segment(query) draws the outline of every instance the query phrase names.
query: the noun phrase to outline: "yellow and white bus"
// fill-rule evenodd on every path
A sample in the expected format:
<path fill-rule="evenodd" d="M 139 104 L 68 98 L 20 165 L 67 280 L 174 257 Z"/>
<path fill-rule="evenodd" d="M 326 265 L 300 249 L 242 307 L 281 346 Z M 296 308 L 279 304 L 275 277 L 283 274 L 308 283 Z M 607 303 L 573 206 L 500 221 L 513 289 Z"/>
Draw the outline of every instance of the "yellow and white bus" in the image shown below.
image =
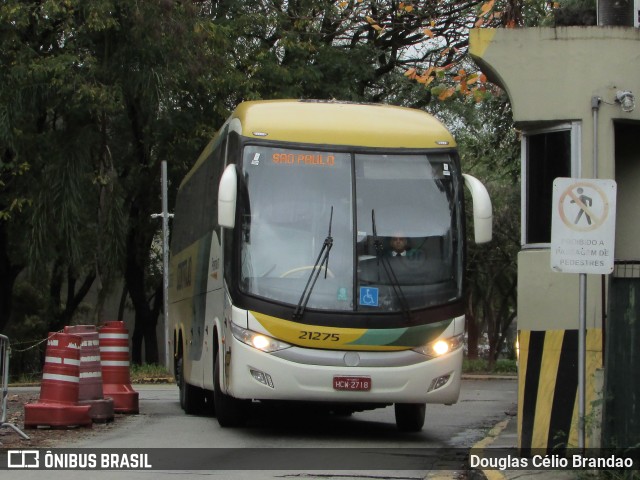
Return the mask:
<path fill-rule="evenodd" d="M 173 333 L 174 370 L 184 411 L 192 414 L 211 401 L 221 427 L 243 425 L 252 402 L 297 401 L 320 405 L 344 413 L 394 404 L 397 427 L 404 432 L 423 429 L 426 403 L 453 404 L 459 397 L 463 351 L 465 228 L 463 183 L 472 190 L 476 242 L 491 239 L 491 203 L 485 187 L 475 178 L 462 174 L 453 138 L 441 123 L 423 111 L 391 106 L 324 101 L 273 100 L 241 103 L 211 141 L 179 187 L 172 233 L 169 292 L 169 316 Z M 392 256 L 390 243 L 393 237 L 404 237 L 409 245 L 408 254 Z"/>

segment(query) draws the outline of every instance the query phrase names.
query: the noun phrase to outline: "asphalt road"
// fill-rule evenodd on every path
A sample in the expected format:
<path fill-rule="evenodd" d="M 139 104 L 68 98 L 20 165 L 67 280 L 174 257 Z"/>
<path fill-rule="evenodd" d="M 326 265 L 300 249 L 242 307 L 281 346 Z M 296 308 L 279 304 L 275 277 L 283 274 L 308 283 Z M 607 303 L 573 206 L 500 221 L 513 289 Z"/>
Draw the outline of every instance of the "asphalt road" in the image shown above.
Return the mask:
<path fill-rule="evenodd" d="M 393 407 L 354 414 L 350 416 L 318 415 L 303 409 L 254 406 L 247 426 L 239 429 L 222 429 L 214 417 L 185 415 L 179 407 L 177 386 L 173 385 L 138 385 L 134 387 L 140 394 L 140 414 L 117 419 L 120 424 L 98 436 L 91 436 L 69 446 L 75 449 L 125 449 L 129 452 L 141 452 L 145 449 L 154 449 L 150 463 L 156 463 L 153 471 L 10 471 L 11 478 L 61 479 L 90 478 L 146 479 L 190 476 L 239 479 L 286 478 L 374 478 L 419 479 L 442 476 L 442 461 L 458 470 L 463 470 L 464 452 L 485 435 L 496 423 L 515 411 L 517 383 L 514 379 L 464 379 L 459 403 L 451 406 L 427 405 L 427 416 L 424 429 L 418 433 L 401 433 L 396 428 Z M 182 470 L 171 469 L 173 464 Z M 159 463 L 162 471 L 155 470 Z M 429 459 L 425 464 L 425 451 Z"/>

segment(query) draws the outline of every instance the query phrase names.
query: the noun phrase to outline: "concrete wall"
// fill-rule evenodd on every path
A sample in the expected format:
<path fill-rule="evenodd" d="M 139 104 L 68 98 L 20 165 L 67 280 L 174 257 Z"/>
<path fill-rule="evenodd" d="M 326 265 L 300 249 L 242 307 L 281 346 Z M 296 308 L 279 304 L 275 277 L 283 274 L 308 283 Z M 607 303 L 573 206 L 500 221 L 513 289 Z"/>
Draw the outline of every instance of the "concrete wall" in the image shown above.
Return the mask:
<path fill-rule="evenodd" d="M 474 29 L 470 35 L 470 53 L 487 77 L 506 91 L 512 104 L 515 123 L 525 132 L 569 122 L 577 125 L 576 160 L 571 177 L 614 179 L 618 182 L 615 259 L 640 260 L 640 216 L 638 210 L 640 203 L 640 150 L 637 146 L 640 135 L 640 30 L 629 27 L 599 27 L 516 29 Z M 518 257 L 518 326 L 520 338 L 519 403 L 518 427 L 520 447 L 554 450 L 559 445 L 566 447 L 576 446 L 577 398 L 578 275 L 551 272 L 550 251 L 547 245 L 524 246 Z M 587 290 L 587 370 L 586 375 L 587 415 L 591 412 L 591 400 L 597 397 L 599 385 L 595 373 L 602 365 L 603 312 L 606 308 L 607 276 L 589 275 Z M 616 100 L 617 91 L 632 91 L 637 97 L 637 107 L 631 112 L 623 112 Z M 588 439 L 587 446 L 598 444 Z"/>
<path fill-rule="evenodd" d="M 619 185 L 617 201 L 616 236 L 616 258 L 640 260 L 640 219 L 636 207 L 640 204 L 640 191 L 637 187 L 640 177 L 640 151 L 633 140 L 638 137 L 640 121 L 640 30 L 628 27 L 564 27 L 560 28 L 499 29 L 475 29 L 470 32 L 470 53 L 486 75 L 508 93 L 513 109 L 515 122 L 525 131 L 559 122 L 578 121 L 580 130 L 577 170 L 571 176 L 616 179 Z M 576 282 L 569 275 L 551 273 L 547 268 L 549 251 L 524 249 L 519 256 L 519 328 L 546 330 L 554 323 L 555 328 L 574 328 L 575 310 L 569 299 L 577 298 Z M 616 100 L 618 90 L 627 90 L 637 94 L 637 108 L 632 112 L 623 112 Z M 598 318 L 601 299 L 591 299 L 588 318 L 593 320 L 592 327 L 599 328 Z M 601 98 L 595 124 L 592 97 Z M 594 129 L 597 125 L 597 166 L 594 167 Z M 601 290 L 595 284 L 594 296 Z M 542 298 L 547 299 L 542 305 L 538 300 Z"/>

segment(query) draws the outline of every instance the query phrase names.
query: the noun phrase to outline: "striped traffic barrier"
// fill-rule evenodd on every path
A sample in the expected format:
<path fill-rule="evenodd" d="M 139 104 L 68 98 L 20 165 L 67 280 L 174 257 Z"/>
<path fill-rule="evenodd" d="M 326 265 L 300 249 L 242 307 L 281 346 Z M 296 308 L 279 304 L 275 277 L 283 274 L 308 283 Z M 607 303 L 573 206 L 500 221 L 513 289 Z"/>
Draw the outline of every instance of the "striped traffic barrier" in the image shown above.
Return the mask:
<path fill-rule="evenodd" d="M 48 338 L 39 399 L 36 403 L 24 405 L 25 414 L 24 419 L 25 428 L 36 428 L 40 426 L 59 427 L 82 426 L 92 427 L 92 420 L 89 413 L 91 407 L 87 405 L 78 405 L 80 373 L 80 350 L 82 339 L 76 335 L 61 333 L 50 333 Z"/>
<path fill-rule="evenodd" d="M 130 376 L 129 345 L 129 339 L 128 330 L 123 321 L 108 321 L 99 330 L 100 353 L 103 379 L 103 390 L 104 396 L 113 398 L 115 412 L 122 413 L 139 413 L 138 393 L 131 386 Z"/>
<path fill-rule="evenodd" d="M 80 336 L 82 340 L 80 351 L 80 377 L 79 384 L 78 405 L 91 405 L 90 415 L 94 422 L 108 422 L 114 420 L 114 401 L 111 397 L 104 398 L 103 391 L 102 368 L 101 363 L 99 345 L 99 334 L 96 326 L 90 325 L 78 325 L 76 326 L 66 326 L 63 332 Z"/>

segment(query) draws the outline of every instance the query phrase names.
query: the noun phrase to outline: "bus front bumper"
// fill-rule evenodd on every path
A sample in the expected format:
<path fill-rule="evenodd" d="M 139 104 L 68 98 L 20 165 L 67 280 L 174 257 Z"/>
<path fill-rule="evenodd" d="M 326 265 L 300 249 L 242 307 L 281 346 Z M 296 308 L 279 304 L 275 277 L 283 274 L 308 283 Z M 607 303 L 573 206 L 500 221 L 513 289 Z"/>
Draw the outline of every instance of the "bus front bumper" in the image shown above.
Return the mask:
<path fill-rule="evenodd" d="M 231 337 L 231 350 L 225 376 L 226 392 L 235 398 L 258 400 L 285 400 L 318 402 L 417 403 L 451 404 L 457 402 L 460 390 L 463 349 L 461 348 L 440 357 L 407 365 L 395 366 L 358 367 L 317 365 L 287 360 L 251 347 Z M 410 352 L 421 359 L 426 358 L 418 353 Z M 375 352 L 382 358 L 386 352 Z M 297 349 L 304 356 L 305 349 Z"/>

